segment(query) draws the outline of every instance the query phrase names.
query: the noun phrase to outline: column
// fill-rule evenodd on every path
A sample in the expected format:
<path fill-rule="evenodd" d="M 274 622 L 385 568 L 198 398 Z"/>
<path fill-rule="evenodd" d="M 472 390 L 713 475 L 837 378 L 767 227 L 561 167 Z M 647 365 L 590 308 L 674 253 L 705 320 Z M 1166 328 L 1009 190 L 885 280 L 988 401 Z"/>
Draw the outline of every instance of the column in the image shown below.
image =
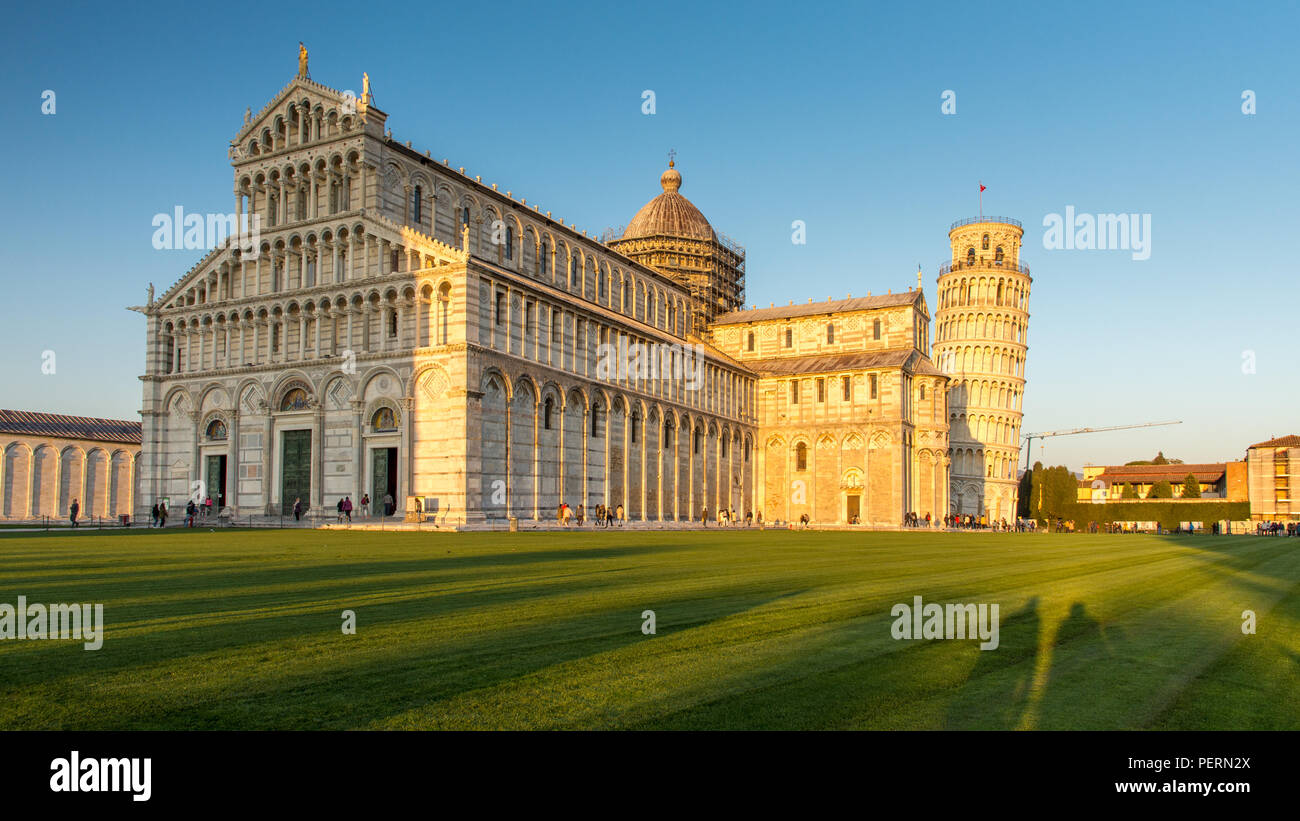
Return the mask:
<path fill-rule="evenodd" d="M 363 491 L 365 474 L 364 443 L 362 436 L 362 429 L 364 406 L 364 399 L 352 399 L 351 403 L 353 414 L 353 432 L 355 452 L 355 465 L 353 475 L 353 483 L 354 491 L 352 495 L 355 507 L 359 510 Z M 371 500 L 373 510 L 374 500 Z"/>
<path fill-rule="evenodd" d="M 238 507 L 237 503 L 239 486 L 239 435 L 240 413 L 238 401 L 238 397 L 234 397 L 234 404 L 229 413 L 227 465 L 227 483 L 225 501 L 227 507 L 231 508 L 232 512 L 237 512 Z"/>
<path fill-rule="evenodd" d="M 269 405 L 265 412 L 263 432 L 262 467 L 262 480 L 263 496 L 266 516 L 274 514 L 275 497 L 279 495 L 273 489 L 273 464 L 275 444 L 274 438 L 273 419 Z"/>

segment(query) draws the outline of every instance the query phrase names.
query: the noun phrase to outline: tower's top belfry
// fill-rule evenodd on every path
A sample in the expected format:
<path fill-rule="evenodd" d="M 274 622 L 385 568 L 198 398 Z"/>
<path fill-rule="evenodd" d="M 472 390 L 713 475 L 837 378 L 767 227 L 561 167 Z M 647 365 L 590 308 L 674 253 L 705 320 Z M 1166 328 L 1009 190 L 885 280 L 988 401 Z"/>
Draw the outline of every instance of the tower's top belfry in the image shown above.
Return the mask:
<path fill-rule="evenodd" d="M 982 263 L 994 268 L 1015 268 L 1019 262 L 1019 253 L 1024 232 L 1020 222 L 1012 218 L 979 216 L 956 221 L 950 226 L 949 237 L 951 246 L 953 267 L 975 266 Z"/>

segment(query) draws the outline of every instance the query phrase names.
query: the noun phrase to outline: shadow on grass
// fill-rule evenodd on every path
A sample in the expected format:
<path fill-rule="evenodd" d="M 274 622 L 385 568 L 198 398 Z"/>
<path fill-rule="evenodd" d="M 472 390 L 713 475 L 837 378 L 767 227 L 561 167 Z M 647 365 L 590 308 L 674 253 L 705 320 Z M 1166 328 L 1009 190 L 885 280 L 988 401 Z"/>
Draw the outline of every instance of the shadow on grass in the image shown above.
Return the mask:
<path fill-rule="evenodd" d="M 1003 621 L 999 629 L 999 644 L 996 649 L 977 652 L 976 662 L 965 681 L 949 704 L 945 720 L 945 729 L 962 729 L 1011 730 L 1019 726 L 1027 709 L 1042 636 L 1042 621 L 1039 611 L 1039 597 L 1034 596 L 1021 609 Z"/>
<path fill-rule="evenodd" d="M 373 614 L 360 618 L 357 636 L 306 637 L 313 661 L 300 659 L 257 670 L 256 648 L 248 648 L 242 657 L 226 659 L 213 673 L 228 680 L 216 685 L 209 679 L 183 686 L 152 687 L 151 680 L 109 681 L 111 692 L 92 689 L 76 699 L 75 710 L 57 721 L 62 729 L 353 729 L 381 723 L 415 727 L 436 723 L 493 728 L 490 701 L 470 703 L 471 713 L 422 715 L 419 710 L 470 692 L 529 677 L 549 668 L 608 653 L 651 639 L 641 633 L 641 610 L 619 608 L 561 618 L 544 618 L 456 636 L 451 644 L 410 639 L 363 641 L 380 623 L 410 620 L 411 613 L 396 611 L 378 622 Z M 655 600 L 659 608 L 690 614 L 659 625 L 658 636 L 669 635 L 764 606 L 791 593 Z M 60 704 L 62 684 L 45 672 L 41 677 L 44 690 L 22 707 L 11 705 L 2 712 L 6 728 L 48 728 L 52 723 L 40 715 L 41 700 Z M 536 701 L 536 725 L 547 725 L 547 699 Z M 284 659 L 285 648 L 268 648 L 264 659 Z M 151 652 L 144 663 L 149 666 L 164 660 Z M 159 674 L 164 682 L 176 676 L 164 670 Z M 220 648 L 205 645 L 203 652 Z"/>

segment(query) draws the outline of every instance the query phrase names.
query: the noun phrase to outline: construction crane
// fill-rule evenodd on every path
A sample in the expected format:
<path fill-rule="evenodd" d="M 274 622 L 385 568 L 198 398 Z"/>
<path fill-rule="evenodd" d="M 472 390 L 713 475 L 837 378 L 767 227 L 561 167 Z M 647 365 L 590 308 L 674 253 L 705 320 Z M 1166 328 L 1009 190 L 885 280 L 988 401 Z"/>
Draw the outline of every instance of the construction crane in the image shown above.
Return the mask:
<path fill-rule="evenodd" d="M 1164 421 L 1092 428 L 1090 427 L 1048 432 L 1023 434 L 1026 441 L 1025 459 L 1024 464 L 1027 472 L 1029 469 L 1032 441 L 1038 439 L 1098 432 L 1181 424 L 1181 420 L 1176 421 Z"/>

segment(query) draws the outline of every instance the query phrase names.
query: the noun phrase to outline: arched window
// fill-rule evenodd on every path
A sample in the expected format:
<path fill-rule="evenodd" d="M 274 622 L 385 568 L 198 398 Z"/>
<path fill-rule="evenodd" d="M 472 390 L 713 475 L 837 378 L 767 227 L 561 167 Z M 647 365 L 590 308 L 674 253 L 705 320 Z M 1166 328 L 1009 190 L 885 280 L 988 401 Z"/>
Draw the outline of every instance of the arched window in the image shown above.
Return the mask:
<path fill-rule="evenodd" d="M 578 282 L 578 265 L 579 263 L 577 253 L 572 253 L 570 259 L 571 259 L 570 270 L 570 287 L 576 287 Z"/>
<path fill-rule="evenodd" d="M 413 198 L 411 211 L 413 220 L 418 226 L 422 221 L 422 213 L 421 209 L 422 203 L 422 186 L 416 185 L 413 190 Z"/>
<path fill-rule="evenodd" d="M 973 246 L 968 248 L 967 257 L 967 265 L 973 265 L 975 261 L 976 252 Z"/>
<path fill-rule="evenodd" d="M 599 403 L 595 403 L 592 407 L 591 414 L 591 436 L 594 438 L 600 436 L 600 431 L 601 407 Z"/>
<path fill-rule="evenodd" d="M 512 225 L 506 228 L 506 237 L 505 258 L 508 260 L 513 260 L 514 238 L 514 231 Z"/>
<path fill-rule="evenodd" d="M 990 246 L 990 237 L 987 233 L 982 236 L 982 250 L 988 250 Z"/>
<path fill-rule="evenodd" d="M 924 401 L 926 398 L 926 387 L 923 383 L 920 387 L 920 400 Z"/>
<path fill-rule="evenodd" d="M 280 406 L 280 411 L 289 411 L 302 410 L 309 407 L 308 397 L 305 390 L 301 388 L 293 388 L 285 394 L 281 401 Z"/>
<path fill-rule="evenodd" d="M 468 227 L 470 223 L 470 208 L 466 205 L 462 210 L 462 227 Z"/>
<path fill-rule="evenodd" d="M 549 262 L 550 264 L 550 247 L 549 240 L 541 242 L 541 254 L 540 269 L 542 274 L 546 275 L 550 273 Z"/>
<path fill-rule="evenodd" d="M 552 416 L 554 405 L 552 398 L 547 398 L 544 405 L 543 420 L 543 425 L 544 429 L 548 430 L 552 429 Z"/>
<path fill-rule="evenodd" d="M 801 442 L 796 445 L 796 471 L 807 471 L 807 445 Z"/>
<path fill-rule="evenodd" d="M 385 432 L 397 430 L 397 421 L 396 416 L 392 408 L 386 407 L 381 407 L 376 411 L 372 417 L 371 424 L 373 430 L 377 432 Z"/>
<path fill-rule="evenodd" d="M 219 419 L 213 419 L 206 428 L 206 435 L 209 440 L 216 441 L 225 441 L 228 437 L 227 428 L 224 422 Z"/>
<path fill-rule="evenodd" d="M 1004 258 L 1004 251 L 1002 247 L 998 246 L 995 251 L 995 261 L 1000 264 Z"/>

